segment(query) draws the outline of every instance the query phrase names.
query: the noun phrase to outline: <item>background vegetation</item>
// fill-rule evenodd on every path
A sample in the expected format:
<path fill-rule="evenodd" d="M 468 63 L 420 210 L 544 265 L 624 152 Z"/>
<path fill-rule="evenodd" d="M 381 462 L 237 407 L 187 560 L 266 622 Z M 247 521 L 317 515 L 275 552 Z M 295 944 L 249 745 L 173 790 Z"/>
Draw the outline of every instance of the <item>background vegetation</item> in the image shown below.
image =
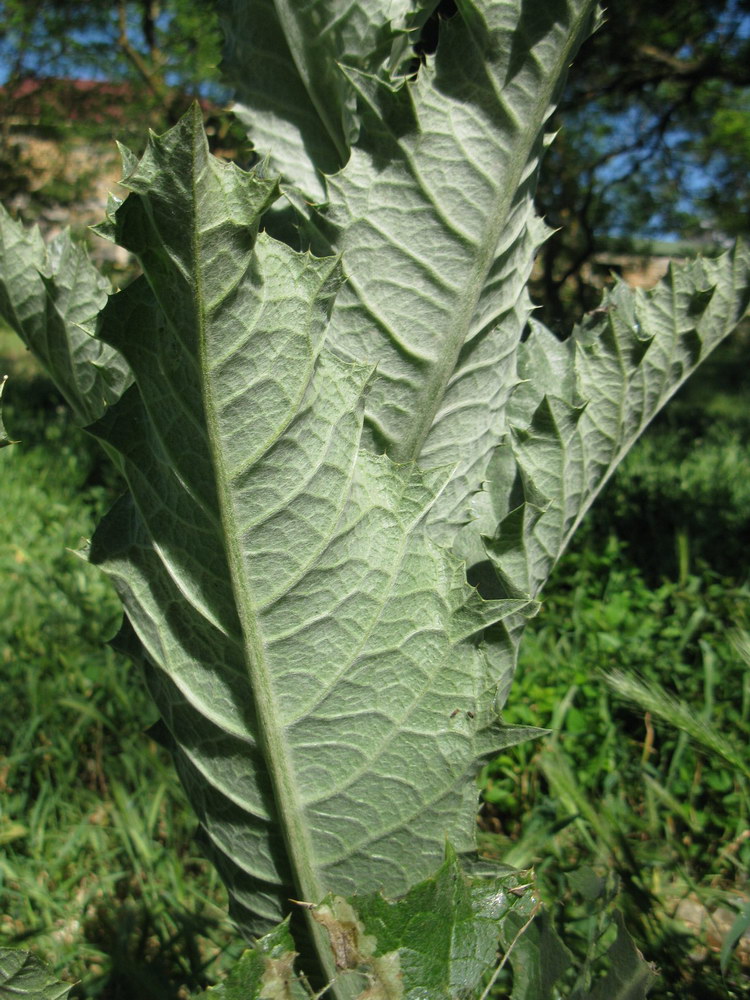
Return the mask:
<path fill-rule="evenodd" d="M 616 902 L 643 952 L 663 970 L 653 997 L 744 998 L 750 989 L 750 920 L 750 808 L 747 748 L 750 731 L 750 471 L 749 344 L 747 331 L 730 342 L 681 394 L 624 463 L 550 581 L 542 614 L 527 635 L 506 719 L 551 728 L 550 737 L 515 749 L 488 764 L 482 777 L 482 850 L 519 866 L 532 865 L 564 939 L 582 961 L 608 946 Z M 136 670 L 103 644 L 118 626 L 118 604 L 103 578 L 74 554 L 119 487 L 87 436 L 75 429 L 55 392 L 8 331 L 0 331 L 0 374 L 9 373 L 5 424 L 21 443 L 0 453 L 0 652 L 3 710 L 0 723 L 0 945 L 26 945 L 48 958 L 81 998 L 180 998 L 218 978 L 237 952 L 219 880 L 201 857 L 194 824 L 169 760 L 145 731 L 156 716 Z M 539 204 L 562 230 L 546 247 L 536 289 L 549 321 L 561 329 L 598 294 L 588 279 L 606 237 L 688 237 L 710 248 L 748 229 L 750 6 L 745 0 L 699 0 L 654 6 L 639 0 L 610 12 L 611 24 L 585 47 L 562 110 L 566 129 L 550 155 Z M 9 122 L 14 86 L 31 75 L 141 82 L 124 119 L 95 126 L 108 135 L 142 126 L 145 115 L 157 129 L 171 123 L 186 94 L 218 98 L 219 25 L 215 5 L 198 0 L 96 4 L 15 0 L 0 4 L 0 53 L 11 70 L 2 94 Z M 8 199 L 26 182 L 7 129 L 0 145 L 0 182 Z M 22 203 L 31 218 L 38 202 L 78 198 L 58 183 Z M 627 697 L 607 680 L 617 670 L 647 686 Z"/>

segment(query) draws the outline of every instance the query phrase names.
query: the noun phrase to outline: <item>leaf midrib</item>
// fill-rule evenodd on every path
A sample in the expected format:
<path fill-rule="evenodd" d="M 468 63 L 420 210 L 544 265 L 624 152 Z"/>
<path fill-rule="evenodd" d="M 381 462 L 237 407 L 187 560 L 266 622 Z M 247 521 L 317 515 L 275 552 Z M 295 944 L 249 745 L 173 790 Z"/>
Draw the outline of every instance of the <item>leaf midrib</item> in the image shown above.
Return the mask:
<path fill-rule="evenodd" d="M 204 292 L 199 218 L 196 213 L 193 219 L 191 248 L 194 270 L 192 289 L 200 365 L 201 390 L 211 462 L 214 470 L 219 515 L 231 585 L 241 630 L 243 653 L 256 716 L 257 742 L 263 756 L 273 788 L 274 800 L 294 881 L 294 889 L 302 899 L 318 902 L 325 892 L 313 863 L 312 845 L 303 817 L 301 801 L 290 765 L 290 750 L 279 722 L 280 717 L 255 601 L 246 570 L 236 510 L 231 489 L 231 480 L 225 464 L 217 405 L 209 372 L 207 345 L 207 322 L 209 309 Z M 197 205 L 196 180 L 199 154 L 194 146 L 192 153 L 191 182 L 193 186 L 193 204 Z M 327 957 L 319 942 L 318 951 L 324 965 Z"/>

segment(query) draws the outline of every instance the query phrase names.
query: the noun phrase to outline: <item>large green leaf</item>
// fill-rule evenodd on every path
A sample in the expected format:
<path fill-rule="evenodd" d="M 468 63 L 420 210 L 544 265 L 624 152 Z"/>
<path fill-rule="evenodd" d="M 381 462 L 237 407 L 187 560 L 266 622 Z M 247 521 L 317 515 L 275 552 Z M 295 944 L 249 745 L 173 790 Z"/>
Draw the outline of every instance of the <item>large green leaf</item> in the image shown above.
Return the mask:
<path fill-rule="evenodd" d="M 314 0 L 302 3 L 289 0 L 221 0 L 225 34 L 224 71 L 236 82 L 237 102 L 234 109 L 260 155 L 267 158 L 272 171 L 291 184 L 306 198 L 318 203 L 326 198 L 322 172 L 333 173 L 347 161 L 351 141 L 357 137 L 359 126 L 354 89 L 341 68 L 341 63 L 371 72 L 398 71 L 409 50 L 407 28 L 419 21 L 418 7 L 433 7 L 413 0 L 371 0 L 366 4 L 343 0 Z"/>
<path fill-rule="evenodd" d="M 144 275 L 109 301 L 93 338 L 93 318 L 104 291 L 65 238 L 50 251 L 2 218 L 1 306 L 44 363 L 119 464 L 131 488 L 98 530 L 90 552 L 116 584 L 129 618 L 119 640 L 143 660 L 186 786 L 231 896 L 234 915 L 248 933 L 264 932 L 288 910 L 290 897 L 317 905 L 326 893 L 403 892 L 437 866 L 447 837 L 461 853 L 472 849 L 478 765 L 485 756 L 527 735 L 503 726 L 497 717 L 532 601 L 583 513 L 630 444 L 685 376 L 744 313 L 748 296 L 747 253 L 673 272 L 665 286 L 647 296 L 618 289 L 566 344 L 532 322 L 525 286 L 544 229 L 531 204 L 546 124 L 569 61 L 594 20 L 593 0 L 463 0 L 417 73 L 404 78 L 405 34 L 434 4 L 255 1 L 235 26 L 236 67 L 245 64 L 257 150 L 274 140 L 270 169 L 280 169 L 309 237 L 341 253 L 341 259 L 300 254 L 257 230 L 278 193 L 277 182 L 211 159 L 196 110 L 163 137 L 152 137 L 143 158 L 123 157 L 131 195 L 102 228 L 138 257 Z M 326 930 L 343 916 L 305 907 L 307 929 L 325 973 L 337 972 Z"/>
<path fill-rule="evenodd" d="M 442 23 L 436 55 L 428 57 L 413 79 L 373 71 L 363 50 L 337 31 L 326 35 L 324 58 L 345 72 L 350 94 L 356 95 L 358 120 L 351 153 L 341 171 L 328 178 L 321 225 L 334 250 L 342 252 L 347 280 L 334 306 L 329 340 L 335 351 L 349 360 L 377 363 L 377 372 L 366 401 L 366 419 L 371 447 L 401 461 L 418 460 L 423 467 L 447 464 L 456 469 L 429 515 L 435 537 L 450 545 L 458 527 L 470 518 L 470 496 L 482 487 L 490 457 L 506 431 L 504 409 L 516 379 L 516 352 L 531 309 L 525 288 L 535 252 L 547 232 L 531 203 L 548 119 L 574 53 L 593 25 L 594 0 L 560 0 L 543 4 L 519 0 L 459 0 L 457 15 Z M 287 139 L 298 112 L 297 74 L 265 74 L 266 87 L 272 79 L 279 118 L 259 148 L 298 163 L 300 150 Z M 309 66 L 309 45 L 296 27 L 280 16 L 273 21 L 278 36 L 267 51 L 285 51 L 289 62 Z M 227 68 L 241 95 L 260 74 L 256 63 L 234 57 Z M 348 22 L 359 4 L 296 4 L 301 13 L 346 6 Z M 333 174 L 331 162 L 310 143 L 307 150 L 317 170 Z M 256 99 L 246 116 L 254 138 L 264 118 Z M 233 45 L 258 35 L 242 23 L 232 26 Z M 260 7 L 250 3 L 245 17 L 260 17 Z M 316 120 L 315 135 L 327 134 Z"/>
<path fill-rule="evenodd" d="M 532 309 L 526 288 L 535 253 L 547 232 L 534 210 L 533 198 L 548 120 L 574 53 L 595 22 L 592 0 L 558 0 L 550 5 L 517 0 L 460 0 L 456 16 L 442 24 L 436 54 L 426 59 L 415 79 L 404 81 L 347 68 L 347 77 L 358 99 L 359 131 L 345 167 L 327 180 L 327 202 L 319 222 L 333 249 L 342 252 L 347 280 L 334 305 L 329 341 L 340 357 L 377 364 L 377 373 L 365 403 L 368 446 L 401 461 L 417 460 L 422 467 L 449 465 L 454 471 L 428 516 L 433 536 L 474 566 L 487 559 L 473 520 L 472 499 L 488 477 L 491 458 L 507 433 L 506 407 L 518 380 L 518 349 Z M 526 618 L 512 618 L 489 634 L 499 705 L 505 700 Z M 229 68 L 241 92 L 248 72 L 237 60 Z M 275 151 L 287 148 L 286 130 L 277 126 L 272 142 Z M 290 53 L 298 50 L 289 31 L 284 39 Z M 327 160 L 319 159 L 317 169 L 331 172 Z M 333 54 L 340 65 L 347 62 L 341 50 Z"/>
<path fill-rule="evenodd" d="M 417 460 L 422 468 L 446 465 L 454 470 L 428 516 L 433 538 L 455 549 L 485 592 L 535 596 L 586 510 L 628 447 L 701 358 L 734 327 L 746 306 L 748 281 L 740 253 L 733 264 L 699 263 L 649 297 L 620 287 L 565 346 L 533 322 L 525 284 L 546 229 L 532 205 L 547 123 L 573 54 L 596 20 L 595 5 L 587 0 L 458 0 L 456 15 L 441 24 L 437 49 L 408 80 L 367 65 L 363 48 L 353 57 L 335 31 L 325 36 L 326 56 L 341 67 L 358 102 L 349 158 L 338 172 L 309 145 L 310 162 L 326 177 L 326 203 L 317 213 L 318 232 L 303 224 L 316 246 L 323 237 L 341 254 L 347 279 L 334 305 L 328 341 L 339 357 L 378 366 L 366 402 L 367 446 L 401 461 Z M 525 618 L 508 618 L 488 633 L 501 704 L 510 682 Z M 279 17 L 277 42 L 296 65 L 311 58 L 299 31 Z M 253 72 L 237 58 L 228 67 L 240 92 Z M 280 125 L 267 141 L 280 156 L 288 146 L 287 131 Z M 277 80 L 279 102 L 287 80 Z M 680 339 L 674 359 L 668 354 Z"/>
<path fill-rule="evenodd" d="M 334 248 L 342 251 L 347 280 L 334 306 L 329 342 L 342 357 L 378 364 L 366 405 L 371 445 L 397 459 L 417 459 L 423 467 L 450 463 L 456 470 L 429 514 L 435 538 L 455 546 L 471 566 L 484 558 L 476 528 L 494 537 L 499 521 L 508 518 L 493 549 L 502 573 L 520 592 L 536 592 L 576 524 L 617 461 L 694 364 L 661 373 L 659 398 L 648 397 L 634 426 L 632 413 L 622 412 L 623 427 L 603 432 L 618 444 L 608 456 L 587 459 L 586 482 L 576 482 L 576 447 L 584 433 L 590 457 L 603 449 L 592 428 L 618 419 L 617 400 L 627 398 L 635 413 L 638 381 L 626 367 L 640 359 L 631 349 L 619 363 L 594 363 L 590 375 L 576 374 L 576 351 L 538 333 L 519 345 L 531 311 L 525 289 L 535 251 L 544 236 L 544 226 L 534 214 L 532 202 L 545 125 L 572 55 L 592 24 L 592 4 L 585 2 L 530 3 L 519 0 L 462 0 L 456 16 L 442 25 L 437 51 L 408 82 L 347 68 L 347 77 L 358 98 L 359 128 L 346 166 L 328 179 L 323 224 Z M 615 312 L 625 326 L 635 307 L 622 287 L 586 327 L 590 353 L 607 353 L 606 339 L 595 336 Z M 709 308 L 721 339 L 742 312 L 743 277 L 734 273 L 734 301 L 720 292 Z M 673 290 L 666 288 L 651 311 L 639 307 L 639 341 L 662 340 Z M 493 482 L 491 515 L 457 533 L 472 517 L 472 497 L 487 479 Z M 516 437 L 529 437 L 534 455 L 496 453 L 514 424 Z M 291 59 L 308 59 L 298 34 L 281 20 L 277 23 Z M 524 539 L 558 532 L 562 537 L 545 553 L 526 553 Z M 530 428 L 529 398 L 543 404 L 539 387 L 548 371 L 556 382 Z M 345 46 L 332 34 L 326 40 L 328 56 L 346 65 Z M 686 275 L 685 283 L 711 281 L 710 263 Z M 245 86 L 248 72 L 237 60 L 229 67 L 239 88 Z M 551 399 L 578 380 L 561 405 Z M 535 460 L 545 473 L 534 477 L 525 468 Z M 274 136 L 274 149 L 285 149 L 284 130 Z M 673 300 L 676 311 L 686 307 L 682 290 Z M 644 368 L 659 368 L 653 348 Z M 523 507 L 518 501 L 521 480 L 526 483 Z M 708 338 L 703 355 L 718 338 Z M 565 528 L 553 524 L 559 514 Z"/>
<path fill-rule="evenodd" d="M 362 106 L 362 132 L 346 167 L 329 181 L 328 223 L 334 225 L 333 246 L 342 251 L 347 280 L 333 310 L 330 342 L 343 357 L 377 362 L 377 375 L 367 401 L 367 421 L 374 449 L 387 451 L 397 460 L 418 460 L 424 468 L 448 463 L 456 469 L 430 516 L 435 537 L 450 545 L 458 527 L 469 519 L 469 497 L 481 487 L 491 455 L 505 432 L 504 409 L 516 379 L 516 352 L 531 309 L 525 288 L 535 252 L 546 233 L 532 202 L 547 121 L 573 55 L 593 24 L 590 0 L 548 3 L 469 1 L 458 3 L 458 14 L 442 25 L 436 55 L 425 63 L 415 79 L 394 90 L 379 80 L 350 72 Z"/>
<path fill-rule="evenodd" d="M 0 205 L 0 314 L 47 370 L 80 422 L 85 424 L 101 416 L 107 406 L 118 399 L 131 379 L 123 359 L 112 349 L 93 336 L 97 316 L 105 303 L 109 284 L 91 264 L 84 248 L 72 242 L 69 231 L 64 231 L 45 247 L 37 229 L 25 230 Z"/>
<path fill-rule="evenodd" d="M 339 360 L 324 347 L 327 316 L 341 280 L 338 261 L 302 255 L 256 231 L 258 216 L 276 193 L 275 185 L 210 157 L 196 110 L 163 137 L 152 137 L 142 160 L 123 181 L 132 193 L 113 218 L 120 242 L 139 257 L 144 275 L 110 300 L 101 320 L 101 335 L 128 360 L 136 384 L 91 428 L 118 457 L 131 491 L 106 518 L 93 540 L 92 557 L 114 580 L 150 670 L 150 684 L 175 744 L 179 770 L 230 890 L 234 915 L 249 932 L 261 931 L 287 911 L 289 897 L 317 901 L 327 892 L 402 891 L 436 867 L 448 838 L 462 852 L 474 847 L 475 776 L 482 757 L 527 735 L 501 725 L 493 708 L 495 681 L 477 636 L 484 627 L 527 605 L 516 600 L 484 602 L 465 582 L 462 563 L 431 540 L 423 524 L 448 471 L 423 472 L 360 449 L 364 393 L 371 371 Z"/>

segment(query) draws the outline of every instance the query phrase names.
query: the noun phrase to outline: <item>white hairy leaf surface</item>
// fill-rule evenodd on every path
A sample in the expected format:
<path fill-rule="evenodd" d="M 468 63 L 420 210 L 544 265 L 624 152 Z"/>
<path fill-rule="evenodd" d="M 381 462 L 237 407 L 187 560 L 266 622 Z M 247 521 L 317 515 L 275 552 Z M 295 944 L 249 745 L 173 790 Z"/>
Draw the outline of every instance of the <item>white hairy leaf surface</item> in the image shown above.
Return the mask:
<path fill-rule="evenodd" d="M 350 146 L 360 131 L 355 92 L 342 69 L 342 63 L 372 73 L 400 70 L 409 54 L 409 29 L 426 15 L 419 10 L 433 6 L 410 0 L 371 0 L 366 4 L 353 0 L 311 0 L 302 4 L 293 0 L 258 0 L 251 4 L 238 0 L 221 0 L 225 32 L 224 70 L 236 84 L 235 114 L 246 129 L 258 154 L 267 160 L 270 170 L 314 203 L 325 200 L 323 172 L 331 174 L 347 162 Z"/>
<path fill-rule="evenodd" d="M 327 177 L 320 225 L 335 252 L 342 252 L 346 281 L 334 305 L 328 343 L 344 358 L 378 366 L 366 403 L 366 427 L 371 448 L 401 461 L 417 460 L 423 468 L 449 464 L 455 471 L 429 515 L 434 536 L 447 545 L 470 516 L 470 496 L 481 488 L 492 453 L 505 434 L 504 408 L 516 380 L 516 351 L 531 310 L 526 285 L 535 253 L 547 230 L 533 209 L 533 195 L 549 117 L 573 55 L 594 24 L 593 2 L 586 0 L 533 4 L 512 0 L 460 0 L 455 17 L 441 23 L 436 54 L 427 56 L 413 79 L 384 72 L 363 40 L 372 37 L 371 29 L 345 39 L 334 33 L 326 36 L 327 53 L 357 106 L 351 151 L 338 158 L 339 172 L 312 142 L 305 144 L 311 162 Z M 278 37 L 263 44 L 266 59 L 283 54 L 298 66 L 310 66 L 309 43 L 280 14 L 288 5 L 275 2 Z M 288 136 L 294 116 L 260 142 L 257 102 L 248 113 L 248 128 L 261 153 L 307 163 Z M 234 57 L 228 70 L 241 95 L 259 75 L 254 63 Z M 297 86 L 299 75 L 274 77 L 276 101 L 282 102 L 287 86 Z M 230 49 L 253 34 L 231 26 Z M 333 4 L 296 5 L 307 17 Z M 315 136 L 326 137 L 330 130 L 316 120 Z M 344 24 L 353 19 L 355 4 L 347 3 Z"/>
<path fill-rule="evenodd" d="M 437 866 L 448 838 L 460 851 L 472 849 L 476 790 L 473 780 L 482 757 L 522 735 L 502 727 L 493 709 L 495 684 L 477 634 L 526 602 L 485 602 L 466 584 L 462 563 L 431 540 L 423 523 L 450 470 L 425 472 L 360 449 L 364 393 L 372 371 L 340 360 L 323 346 L 328 311 L 341 279 L 338 261 L 301 255 L 255 231 L 259 214 L 276 193 L 275 185 L 210 158 L 197 111 L 163 137 L 151 139 L 143 160 L 124 181 L 133 193 L 113 217 L 119 240 L 139 257 L 145 275 L 111 299 L 101 322 L 101 335 L 129 361 L 136 384 L 92 429 L 118 457 L 131 491 L 106 518 L 94 539 L 91 556 L 114 580 L 151 673 L 151 686 L 176 748 L 179 769 L 229 888 L 237 920 L 254 932 L 281 916 L 289 898 L 320 899 L 325 892 L 401 891 Z"/>
<path fill-rule="evenodd" d="M 516 352 L 531 309 L 525 288 L 536 249 L 545 237 L 545 226 L 534 213 L 533 195 L 546 124 L 571 57 L 591 27 L 592 4 L 586 1 L 545 5 L 478 1 L 460 4 L 457 16 L 442 24 L 437 51 L 421 68 L 415 79 L 393 90 L 384 81 L 351 73 L 363 109 L 361 135 L 346 167 L 329 181 L 328 221 L 335 226 L 334 247 L 342 252 L 347 280 L 334 306 L 330 342 L 343 357 L 377 361 L 377 373 L 366 403 L 367 424 L 375 451 L 384 449 L 397 460 L 418 460 L 423 467 L 448 464 L 456 470 L 430 516 L 435 537 L 450 545 L 458 528 L 469 519 L 470 496 L 482 487 L 491 453 L 505 434 L 504 409 L 516 379 Z"/>

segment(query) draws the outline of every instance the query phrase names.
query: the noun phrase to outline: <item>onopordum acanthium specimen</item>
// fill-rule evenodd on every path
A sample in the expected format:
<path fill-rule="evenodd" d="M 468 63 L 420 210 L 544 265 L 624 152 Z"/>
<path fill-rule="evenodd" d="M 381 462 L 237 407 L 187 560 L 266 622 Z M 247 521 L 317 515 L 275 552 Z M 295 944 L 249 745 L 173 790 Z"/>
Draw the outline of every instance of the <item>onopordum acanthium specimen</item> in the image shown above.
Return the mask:
<path fill-rule="evenodd" d="M 329 980 L 336 997 L 473 996 L 495 955 L 497 935 L 509 945 L 534 908 L 506 875 L 462 871 L 451 851 L 469 860 L 474 849 L 476 774 L 489 755 L 530 735 L 501 722 L 520 636 L 555 561 L 612 470 L 661 406 L 746 312 L 750 287 L 746 250 L 676 268 L 649 294 L 616 285 L 603 306 L 561 342 L 534 320 L 525 284 L 547 228 L 534 212 L 533 195 L 548 120 L 569 63 L 597 17 L 591 0 L 459 0 L 455 16 L 441 23 L 437 49 L 416 64 L 412 46 L 435 4 L 407 0 L 225 3 L 227 68 L 261 165 L 248 172 L 210 157 L 197 108 L 164 136 L 151 136 L 141 159 L 123 151 L 125 202 L 113 203 L 99 232 L 132 252 L 143 274 L 114 295 L 66 235 L 48 245 L 0 217 L 0 308 L 122 472 L 129 489 L 97 529 L 89 555 L 113 579 L 127 615 L 118 643 L 142 661 L 183 781 L 230 895 L 233 916 L 247 935 L 267 933 L 301 900 L 306 929 L 277 930 L 250 954 L 247 996 L 293 996 L 305 988 L 290 970 L 294 947 Z M 447 936 L 416 963 L 418 913 L 440 912 Z"/>

